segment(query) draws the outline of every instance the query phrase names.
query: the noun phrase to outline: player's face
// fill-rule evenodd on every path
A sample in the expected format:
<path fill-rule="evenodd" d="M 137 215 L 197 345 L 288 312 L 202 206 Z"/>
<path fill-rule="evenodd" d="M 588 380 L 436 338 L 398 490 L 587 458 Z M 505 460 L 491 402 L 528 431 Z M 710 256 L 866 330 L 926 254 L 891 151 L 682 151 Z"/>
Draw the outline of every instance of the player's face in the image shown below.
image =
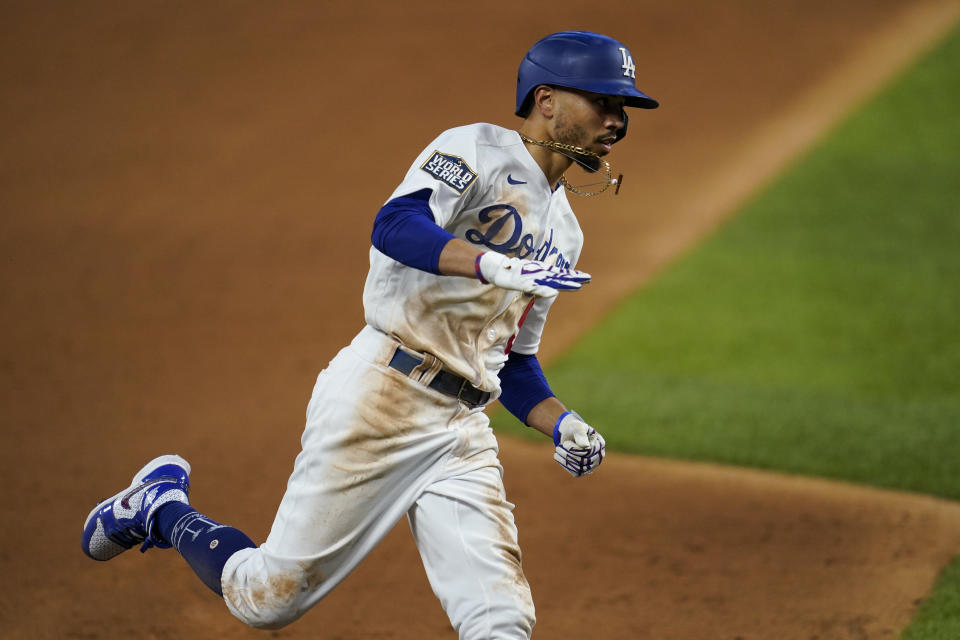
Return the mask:
<path fill-rule="evenodd" d="M 554 138 L 559 142 L 586 148 L 602 156 L 608 154 L 616 138 L 616 131 L 624 126 L 623 114 L 624 98 L 615 96 L 608 96 L 584 91 L 565 89 L 554 89 L 557 93 L 557 110 L 554 122 Z"/>

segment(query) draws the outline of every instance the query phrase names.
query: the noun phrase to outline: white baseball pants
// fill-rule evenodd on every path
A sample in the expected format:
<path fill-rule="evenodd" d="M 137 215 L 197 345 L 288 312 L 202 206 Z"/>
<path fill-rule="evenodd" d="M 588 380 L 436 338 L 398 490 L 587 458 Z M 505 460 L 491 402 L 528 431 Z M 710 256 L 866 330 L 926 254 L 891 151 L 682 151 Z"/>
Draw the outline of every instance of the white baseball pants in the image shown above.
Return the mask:
<path fill-rule="evenodd" d="M 383 333 L 366 326 L 319 376 L 308 407 L 302 447 L 268 538 L 261 547 L 238 551 L 226 562 L 221 581 L 225 602 L 235 616 L 254 627 L 277 628 L 296 620 L 334 588 L 406 514 L 432 588 L 462 640 L 528 639 L 536 620 L 528 583 L 523 575 L 512 504 L 506 501 L 496 439 L 481 408 L 472 409 L 386 366 L 397 344 Z"/>

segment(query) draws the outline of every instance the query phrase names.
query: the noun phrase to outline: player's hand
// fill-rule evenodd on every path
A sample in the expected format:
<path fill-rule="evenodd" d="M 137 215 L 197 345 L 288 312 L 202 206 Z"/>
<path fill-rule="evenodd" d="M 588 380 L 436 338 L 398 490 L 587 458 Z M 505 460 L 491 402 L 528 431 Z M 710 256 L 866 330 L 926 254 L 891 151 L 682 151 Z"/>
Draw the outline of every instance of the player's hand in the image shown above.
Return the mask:
<path fill-rule="evenodd" d="M 605 456 L 605 441 L 602 436 L 580 418 L 575 412 L 566 411 L 555 424 L 553 436 L 555 447 L 554 459 L 572 475 L 578 477 L 591 473 L 601 464 Z"/>
<path fill-rule="evenodd" d="M 591 280 L 591 276 L 585 272 L 548 265 L 544 262 L 508 257 L 493 251 L 488 251 L 478 256 L 475 263 L 477 275 L 482 282 L 491 284 L 507 289 L 520 291 L 537 296 L 547 298 L 556 296 L 560 290 L 575 290 Z"/>

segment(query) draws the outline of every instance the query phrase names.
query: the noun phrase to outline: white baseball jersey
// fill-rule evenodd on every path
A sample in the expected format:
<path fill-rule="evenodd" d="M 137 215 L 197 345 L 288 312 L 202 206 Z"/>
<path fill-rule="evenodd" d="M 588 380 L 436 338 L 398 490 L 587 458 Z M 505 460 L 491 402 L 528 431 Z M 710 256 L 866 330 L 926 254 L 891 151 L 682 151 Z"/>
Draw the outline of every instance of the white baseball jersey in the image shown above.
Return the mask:
<path fill-rule="evenodd" d="M 551 186 L 515 131 L 482 122 L 445 131 L 421 152 L 390 199 L 431 188 L 429 204 L 436 223 L 456 236 L 477 246 L 478 252 L 491 250 L 513 257 L 538 260 L 564 267 L 574 267 L 582 249 L 583 235 L 563 188 Z M 403 265 L 373 248 L 370 252 L 370 268 L 363 295 L 366 322 L 415 350 L 435 355 L 451 370 L 467 378 L 475 387 L 495 393 L 499 391 L 498 373 L 511 350 L 526 354 L 536 353 L 547 314 L 553 299 L 534 299 L 522 293 L 480 283 L 479 279 L 439 276 Z"/>
<path fill-rule="evenodd" d="M 308 409 L 300 453 L 266 543 L 234 553 L 223 568 L 221 587 L 229 610 L 250 625 L 271 628 L 299 617 L 334 588 L 374 547 L 405 513 L 431 585 L 462 640 L 497 638 L 528 640 L 535 622 L 533 600 L 522 569 L 515 522 L 503 488 L 497 443 L 483 407 L 469 407 L 387 366 L 399 341 L 417 351 L 431 353 L 478 387 L 496 393 L 508 346 L 527 354 L 536 352 L 551 299 L 534 298 L 469 278 L 438 276 L 404 265 L 373 249 L 364 295 L 367 325 L 318 377 Z M 482 250 L 572 267 L 581 253 L 582 234 L 562 188 L 553 190 L 515 132 L 484 123 L 445 131 L 420 154 L 391 198 L 431 188 L 430 206 L 437 224 Z"/>

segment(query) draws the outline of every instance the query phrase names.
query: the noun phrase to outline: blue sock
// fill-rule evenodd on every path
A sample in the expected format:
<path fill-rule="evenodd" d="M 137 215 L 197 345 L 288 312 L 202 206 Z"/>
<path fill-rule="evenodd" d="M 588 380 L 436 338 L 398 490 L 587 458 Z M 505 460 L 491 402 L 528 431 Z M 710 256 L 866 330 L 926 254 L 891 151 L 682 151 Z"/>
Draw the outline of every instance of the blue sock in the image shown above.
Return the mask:
<path fill-rule="evenodd" d="M 171 502 L 158 509 L 153 519 L 154 529 L 162 538 L 172 544 L 202 581 L 218 595 L 222 596 L 221 577 L 224 565 L 235 552 L 245 548 L 257 547 L 244 533 L 237 529 L 216 523 L 198 512 L 189 505 L 178 502 Z"/>

